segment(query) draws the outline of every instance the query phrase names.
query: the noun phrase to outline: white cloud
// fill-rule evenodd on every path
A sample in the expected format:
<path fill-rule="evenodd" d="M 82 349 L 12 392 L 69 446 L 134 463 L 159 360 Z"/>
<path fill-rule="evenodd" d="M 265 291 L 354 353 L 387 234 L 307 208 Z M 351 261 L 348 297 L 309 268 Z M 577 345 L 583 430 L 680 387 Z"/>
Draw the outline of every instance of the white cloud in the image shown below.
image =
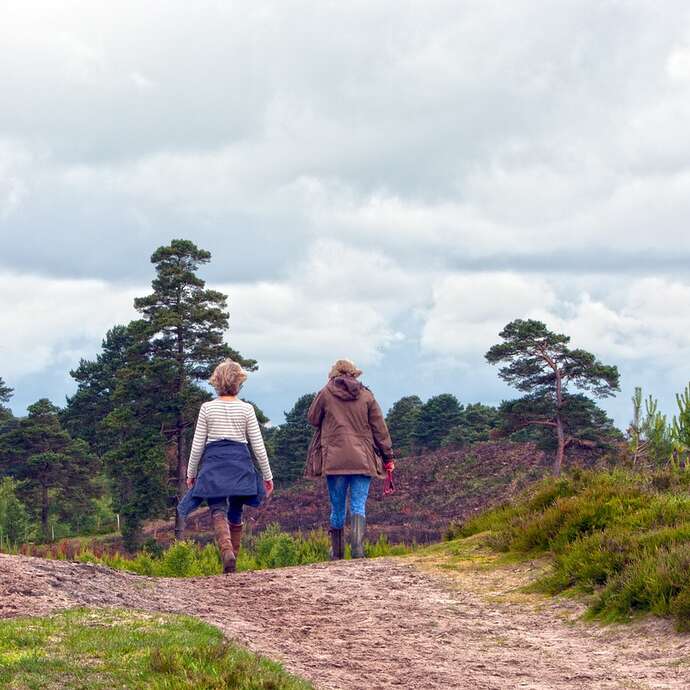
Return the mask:
<path fill-rule="evenodd" d="M 474 273 L 449 276 L 438 282 L 434 290 L 434 300 L 423 329 L 422 344 L 427 350 L 445 355 L 469 353 L 473 355 L 482 354 L 493 344 L 499 341 L 498 333 L 506 323 L 516 318 L 535 318 L 543 321 L 551 328 L 571 336 L 573 346 L 583 347 L 614 363 L 635 362 L 641 367 L 652 366 L 668 367 L 690 360 L 690 340 L 686 337 L 690 329 L 690 282 L 663 278 L 645 278 L 611 281 L 597 299 L 580 287 L 588 282 L 581 277 L 573 281 L 565 277 L 506 273 Z"/>
<path fill-rule="evenodd" d="M 132 305 L 133 297 L 141 291 L 112 286 L 101 281 L 56 280 L 35 276 L 1 272 L 0 277 L 0 300 L 4 325 L 4 336 L 0 345 L 0 359 L 3 379 L 12 380 L 59 365 L 66 370 L 78 362 L 79 356 L 86 356 L 86 350 L 95 351 L 109 328 L 118 323 L 129 322 L 135 315 Z"/>

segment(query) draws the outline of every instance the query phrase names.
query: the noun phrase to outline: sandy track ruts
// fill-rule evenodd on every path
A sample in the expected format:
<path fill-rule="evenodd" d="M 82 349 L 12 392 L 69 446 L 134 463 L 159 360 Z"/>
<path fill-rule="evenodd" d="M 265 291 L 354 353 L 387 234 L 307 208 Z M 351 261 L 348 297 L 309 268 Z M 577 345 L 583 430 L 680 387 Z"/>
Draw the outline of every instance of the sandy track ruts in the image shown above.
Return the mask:
<path fill-rule="evenodd" d="M 557 606 L 546 606 L 541 612 L 526 604 L 500 603 L 477 592 L 477 578 L 464 589 L 460 578 L 450 587 L 447 579 L 422 572 L 406 560 L 386 559 L 326 564 L 240 574 L 230 577 L 197 578 L 184 580 L 140 577 L 94 566 L 0 554 L 0 619 L 21 615 L 40 615 L 75 606 L 114 606 L 193 615 L 219 627 L 231 639 L 283 663 L 286 668 L 311 680 L 317 688 L 351 690 L 398 688 L 425 690 L 456 688 L 478 689 L 645 688 L 690 689 L 690 637 L 675 634 L 667 621 L 651 620 L 631 626 L 604 627 L 567 621 Z"/>

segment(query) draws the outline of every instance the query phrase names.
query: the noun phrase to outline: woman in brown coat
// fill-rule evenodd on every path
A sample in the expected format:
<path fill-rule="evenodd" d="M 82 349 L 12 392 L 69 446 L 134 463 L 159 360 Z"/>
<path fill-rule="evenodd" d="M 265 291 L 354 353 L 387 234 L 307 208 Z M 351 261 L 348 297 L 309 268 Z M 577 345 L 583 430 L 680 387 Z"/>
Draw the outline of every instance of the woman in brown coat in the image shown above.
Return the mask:
<path fill-rule="evenodd" d="M 385 478 L 387 470 L 394 469 L 392 443 L 381 409 L 370 390 L 357 380 L 362 373 L 350 360 L 338 360 L 331 369 L 328 383 L 316 396 L 308 412 L 308 421 L 318 429 L 309 450 L 305 475 L 312 478 L 326 476 L 331 504 L 330 530 L 333 559 L 344 558 L 344 528 L 348 488 L 350 493 L 351 535 L 352 558 L 364 558 L 365 507 L 372 477 Z"/>

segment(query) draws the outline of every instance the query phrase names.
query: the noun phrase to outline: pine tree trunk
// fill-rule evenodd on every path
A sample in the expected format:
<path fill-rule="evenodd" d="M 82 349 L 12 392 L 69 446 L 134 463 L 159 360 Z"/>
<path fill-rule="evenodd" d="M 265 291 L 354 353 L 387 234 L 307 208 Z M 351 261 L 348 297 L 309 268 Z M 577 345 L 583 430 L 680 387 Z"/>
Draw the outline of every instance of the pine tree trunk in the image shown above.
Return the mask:
<path fill-rule="evenodd" d="M 553 471 L 555 478 L 560 476 L 565 454 L 565 437 L 562 420 L 559 414 L 556 419 L 557 442 L 558 441 L 557 451 L 553 467 Z"/>

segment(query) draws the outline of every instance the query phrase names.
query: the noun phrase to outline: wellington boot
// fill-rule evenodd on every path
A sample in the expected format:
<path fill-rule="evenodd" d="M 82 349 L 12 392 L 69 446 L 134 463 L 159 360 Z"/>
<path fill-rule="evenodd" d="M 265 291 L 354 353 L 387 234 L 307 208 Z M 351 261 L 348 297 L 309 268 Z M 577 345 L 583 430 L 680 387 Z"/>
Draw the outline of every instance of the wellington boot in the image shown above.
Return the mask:
<path fill-rule="evenodd" d="M 345 554 L 344 528 L 339 529 L 330 527 L 329 533 L 331 538 L 330 560 L 339 560 L 344 558 Z"/>
<path fill-rule="evenodd" d="M 243 523 L 237 524 L 230 523 L 230 532 L 233 550 L 236 558 L 238 557 L 240 551 L 241 545 L 241 539 L 243 528 Z"/>
<path fill-rule="evenodd" d="M 351 516 L 351 555 L 353 559 L 365 557 L 364 548 L 364 538 L 366 526 L 366 520 L 364 515 L 355 514 Z"/>
<path fill-rule="evenodd" d="M 232 544 L 230 528 L 225 511 L 213 511 L 212 517 L 214 532 L 216 541 L 220 550 L 224 574 L 235 572 L 236 566 L 236 559 Z"/>

